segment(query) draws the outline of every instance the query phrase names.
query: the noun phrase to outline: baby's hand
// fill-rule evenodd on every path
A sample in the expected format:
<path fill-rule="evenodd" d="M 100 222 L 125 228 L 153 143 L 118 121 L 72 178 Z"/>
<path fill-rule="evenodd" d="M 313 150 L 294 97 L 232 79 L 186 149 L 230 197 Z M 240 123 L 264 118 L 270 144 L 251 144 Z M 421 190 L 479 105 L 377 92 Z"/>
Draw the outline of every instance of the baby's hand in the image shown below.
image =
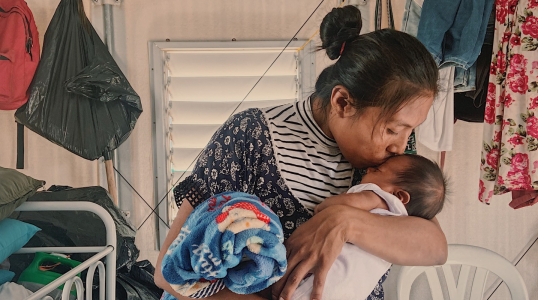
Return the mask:
<path fill-rule="evenodd" d="M 375 208 L 379 208 L 388 209 L 386 202 L 378 196 L 378 195 L 371 191 L 363 191 L 358 193 L 354 193 L 342 194 L 326 198 L 324 201 L 316 206 L 314 212 L 316 214 L 323 210 L 332 205 L 346 205 L 350 206 L 364 210 L 369 211 Z"/>
<path fill-rule="evenodd" d="M 323 210 L 332 205 L 347 205 L 357 207 L 357 202 L 361 200 L 360 199 L 361 197 L 359 193 L 353 193 L 349 194 L 342 194 L 326 198 L 324 201 L 316 206 L 314 212 L 315 214 L 318 213 Z"/>
<path fill-rule="evenodd" d="M 340 202 L 341 205 L 343 200 L 339 199 L 346 195 L 347 194 L 342 194 L 340 195 L 332 196 L 328 198 L 327 198 L 321 203 L 316 206 L 314 210 L 314 214 L 316 214 L 320 212 L 329 206 L 339 204 L 338 202 Z"/>

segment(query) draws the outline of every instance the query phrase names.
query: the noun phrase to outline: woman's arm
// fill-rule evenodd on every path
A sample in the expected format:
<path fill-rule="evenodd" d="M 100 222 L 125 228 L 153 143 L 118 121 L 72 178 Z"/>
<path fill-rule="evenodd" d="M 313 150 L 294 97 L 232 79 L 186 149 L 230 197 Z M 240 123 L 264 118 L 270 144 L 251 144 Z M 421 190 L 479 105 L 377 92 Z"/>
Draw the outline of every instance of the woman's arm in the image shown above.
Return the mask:
<path fill-rule="evenodd" d="M 346 241 L 358 246 L 366 251 L 374 254 L 394 264 L 419 266 L 438 265 L 446 263 L 448 251 L 446 238 L 436 218 L 429 220 L 417 217 L 407 216 L 397 217 L 383 216 L 367 213 L 362 211 L 355 210 L 349 214 L 361 214 L 347 224 L 346 237 Z"/>
<path fill-rule="evenodd" d="M 184 299 L 189 299 L 189 298 L 181 296 L 176 292 L 172 288 L 168 282 L 164 279 L 161 268 L 162 261 L 164 256 L 171 244 L 178 235 L 184 223 L 190 214 L 194 209 L 188 201 L 184 201 L 180 208 L 164 241 L 159 253 L 157 262 L 155 268 L 154 280 L 156 285 L 166 291 L 179 300 Z"/>
<path fill-rule="evenodd" d="M 162 274 L 161 266 L 163 258 L 170 245 L 178 235 L 183 225 L 190 214 L 194 209 L 186 199 L 181 206 L 167 235 L 160 251 L 155 269 L 154 280 L 156 285 L 166 291 L 179 300 L 187 300 L 192 298 L 184 297 L 178 294 L 164 278 Z M 256 295 L 239 295 L 232 292 L 227 289 L 225 289 L 206 299 L 217 300 L 222 300 L 226 299 L 233 300 L 237 299 L 240 300 L 260 300 L 267 299 Z"/>
<path fill-rule="evenodd" d="M 392 263 L 403 265 L 434 265 L 443 264 L 447 257 L 447 244 L 446 239 L 436 219 L 428 220 L 412 217 L 381 216 L 348 206 L 334 205 L 327 208 L 299 227 L 286 242 L 286 246 L 288 253 L 288 271 L 285 275 L 273 288 L 273 299 L 290 299 L 301 280 L 309 273 L 314 273 L 313 291 L 310 299 L 321 299 L 326 276 L 329 269 L 341 251 L 344 244 L 349 242 L 367 251 Z"/>

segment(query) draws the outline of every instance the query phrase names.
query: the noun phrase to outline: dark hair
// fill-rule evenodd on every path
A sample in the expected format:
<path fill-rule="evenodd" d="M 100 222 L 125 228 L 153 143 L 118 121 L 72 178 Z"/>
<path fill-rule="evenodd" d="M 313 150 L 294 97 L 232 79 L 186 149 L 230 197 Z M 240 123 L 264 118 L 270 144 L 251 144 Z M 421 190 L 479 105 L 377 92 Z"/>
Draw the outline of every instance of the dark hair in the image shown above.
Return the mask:
<path fill-rule="evenodd" d="M 362 25 L 360 11 L 354 6 L 346 6 L 339 8 L 334 8 L 324 18 L 320 27 L 321 49 L 325 49 L 329 58 L 333 60 L 339 58 L 336 63 L 326 68 L 318 77 L 312 99 L 318 98 L 322 100 L 322 108 L 329 106 L 332 89 L 337 85 L 342 85 L 348 90 L 354 101 L 355 108 L 360 112 L 367 107 L 380 107 L 382 111 L 380 119 L 387 118 L 397 112 L 404 104 L 421 96 L 434 96 L 437 92 L 438 68 L 432 56 L 422 44 L 414 37 L 406 33 L 389 29 L 380 30 L 360 35 Z"/>
<path fill-rule="evenodd" d="M 408 215 L 420 217 L 427 219 L 431 219 L 437 215 L 442 209 L 446 198 L 447 190 L 447 181 L 440 167 L 434 162 L 420 155 L 407 154 L 403 155 L 408 158 L 408 165 L 401 171 L 396 174 L 393 184 L 406 191 L 410 194 L 410 200 L 406 206 Z"/>

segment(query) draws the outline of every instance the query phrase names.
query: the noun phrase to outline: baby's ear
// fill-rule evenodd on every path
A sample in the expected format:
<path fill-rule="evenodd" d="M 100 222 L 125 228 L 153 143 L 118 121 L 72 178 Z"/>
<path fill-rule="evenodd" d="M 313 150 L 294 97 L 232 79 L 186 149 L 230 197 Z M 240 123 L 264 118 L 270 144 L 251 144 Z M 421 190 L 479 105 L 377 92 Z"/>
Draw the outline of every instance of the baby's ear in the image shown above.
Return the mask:
<path fill-rule="evenodd" d="M 394 194 L 395 196 L 399 198 L 401 202 L 405 205 L 410 201 L 410 195 L 407 191 L 400 189 L 398 189 Z"/>

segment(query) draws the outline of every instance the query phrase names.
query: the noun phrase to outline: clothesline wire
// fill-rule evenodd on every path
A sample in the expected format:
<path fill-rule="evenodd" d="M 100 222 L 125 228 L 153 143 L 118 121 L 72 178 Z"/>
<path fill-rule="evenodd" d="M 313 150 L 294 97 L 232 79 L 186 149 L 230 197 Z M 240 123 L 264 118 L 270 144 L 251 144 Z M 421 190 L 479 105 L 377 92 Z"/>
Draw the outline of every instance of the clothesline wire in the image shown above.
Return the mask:
<path fill-rule="evenodd" d="M 274 64 L 282 54 L 296 37 L 310 19 L 323 3 L 326 0 L 322 0 L 316 7 L 309 16 L 303 23 L 293 36 L 287 43 L 281 51 L 265 71 L 254 84 L 252 87 L 240 102 L 231 113 L 230 116 L 232 116 L 246 99 L 261 80 L 267 73 Z M 167 199 L 169 194 L 173 189 L 176 184 L 182 179 L 186 172 L 184 171 L 181 175 L 175 182 L 164 196 L 160 199 L 155 208 L 152 208 L 152 211 L 144 220 L 139 226 L 138 229 L 140 229 L 151 216 L 152 214 L 156 213 L 156 211 L 163 201 Z M 197 156 L 193 160 L 185 170 L 189 169 L 198 159 L 202 152 L 199 152 Z M 170 228 L 169 224 L 163 221 L 168 228 Z M 341 0 L 343 4 L 346 0 Z M 159 217 L 161 220 L 163 219 Z"/>
<path fill-rule="evenodd" d="M 321 29 L 317 29 L 309 38 L 309 39 L 304 42 L 297 50 L 297 51 L 301 51 L 319 34 L 320 30 Z M 339 2 L 341 2 L 339 6 L 337 7 L 342 7 L 346 2 L 350 0 L 342 0 Z M 304 27 L 304 24 L 303 25 Z"/>
<path fill-rule="evenodd" d="M 124 176 L 114 165 L 113 168 L 129 186 L 143 201 L 150 209 L 154 209 L 151 206 L 141 195 L 133 186 Z M 160 215 L 157 214 L 157 215 L 162 222 L 166 225 L 168 226 L 165 220 L 162 219 Z M 139 226 L 137 230 L 141 228 Z"/>
<path fill-rule="evenodd" d="M 514 265 L 517 266 L 518 264 L 523 258 L 530 250 L 533 246 L 538 240 L 538 235 L 535 239 L 525 251 L 517 261 Z M 488 298 L 485 300 L 489 300 L 497 290 L 503 282 L 502 279 L 501 281 L 495 288 Z"/>

